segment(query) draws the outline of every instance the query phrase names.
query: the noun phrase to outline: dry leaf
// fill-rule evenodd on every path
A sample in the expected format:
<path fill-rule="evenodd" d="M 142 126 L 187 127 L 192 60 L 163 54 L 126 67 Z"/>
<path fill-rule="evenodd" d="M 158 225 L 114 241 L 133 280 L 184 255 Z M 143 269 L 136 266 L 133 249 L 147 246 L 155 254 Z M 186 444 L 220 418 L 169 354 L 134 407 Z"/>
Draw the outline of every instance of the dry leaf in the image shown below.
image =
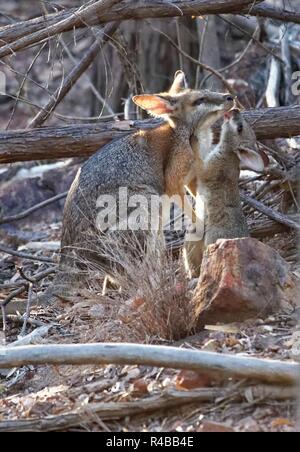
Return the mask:
<path fill-rule="evenodd" d="M 201 373 L 201 374 L 197 372 L 184 370 L 179 372 L 175 380 L 177 390 L 178 389 L 190 390 L 198 388 L 209 387 L 212 383 L 214 379 L 211 374 Z"/>
<path fill-rule="evenodd" d="M 288 426 L 292 427 L 296 424 L 294 422 L 289 419 L 285 418 L 279 418 L 281 417 L 274 419 L 271 424 L 273 428 L 277 427 Z"/>
<path fill-rule="evenodd" d="M 240 344 L 240 342 L 235 336 L 231 335 L 227 338 L 226 339 L 225 343 L 227 347 L 233 347 Z"/>
<path fill-rule="evenodd" d="M 134 395 L 142 395 L 147 394 L 149 393 L 148 389 L 148 385 L 146 381 L 143 379 L 138 379 L 133 382 L 130 388 L 131 394 Z"/>

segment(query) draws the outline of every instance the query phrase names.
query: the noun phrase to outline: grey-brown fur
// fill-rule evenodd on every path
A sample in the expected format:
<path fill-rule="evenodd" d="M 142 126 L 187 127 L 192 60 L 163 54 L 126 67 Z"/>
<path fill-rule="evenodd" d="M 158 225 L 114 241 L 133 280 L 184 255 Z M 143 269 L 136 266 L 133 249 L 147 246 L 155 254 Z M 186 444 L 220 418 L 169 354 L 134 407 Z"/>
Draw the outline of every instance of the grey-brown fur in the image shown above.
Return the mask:
<path fill-rule="evenodd" d="M 263 170 L 264 161 L 257 151 L 256 137 L 253 130 L 238 111 L 232 111 L 225 120 L 222 128 L 220 142 L 207 155 L 198 171 L 198 190 L 204 202 L 204 236 L 199 241 L 186 244 L 186 257 L 191 273 L 195 276 L 199 275 L 203 252 L 207 246 L 214 243 L 219 239 L 227 239 L 240 238 L 249 236 L 248 226 L 242 208 L 239 189 L 239 177 L 241 164 L 252 169 Z M 194 147 L 197 143 L 194 139 Z"/>
<path fill-rule="evenodd" d="M 64 211 L 62 241 L 62 252 L 60 268 L 64 273 L 69 273 L 74 264 L 87 259 L 91 261 L 100 261 L 99 251 L 101 247 L 101 234 L 106 231 L 97 231 L 96 224 L 97 212 L 96 203 L 100 195 L 107 195 L 118 196 L 119 187 L 127 187 L 129 196 L 136 194 L 142 194 L 149 198 L 154 195 L 183 193 L 183 189 L 186 178 L 192 167 L 194 155 L 190 145 L 190 137 L 200 122 L 212 117 L 217 119 L 225 108 L 225 104 L 232 101 L 227 95 L 206 91 L 195 91 L 184 88 L 185 82 L 184 73 L 178 72 L 170 91 L 156 95 L 142 95 L 135 98 L 136 103 L 155 115 L 165 118 L 168 122 L 154 129 L 140 132 L 112 142 L 101 149 L 86 162 L 78 173 L 73 183 L 67 198 Z M 167 107 L 167 113 L 162 113 L 161 106 L 157 107 L 156 102 L 163 102 Z M 198 99 L 202 102 L 195 104 Z M 75 274 L 74 281 L 78 280 Z"/>
<path fill-rule="evenodd" d="M 149 199 L 150 195 L 177 194 L 184 185 L 184 176 L 180 184 L 180 173 L 187 175 L 193 163 L 193 155 L 189 142 L 193 127 L 193 121 L 184 123 L 176 119 L 172 119 L 177 122 L 174 128 L 166 124 L 151 131 L 142 132 L 112 142 L 100 150 L 85 163 L 77 175 L 68 195 L 65 207 L 63 223 L 62 248 L 71 247 L 79 247 L 88 246 L 85 238 L 89 240 L 97 234 L 95 227 L 96 213 L 97 215 L 96 203 L 99 196 L 109 194 L 117 197 L 119 187 L 127 187 L 129 196 L 136 194 L 145 194 Z M 222 100 L 222 95 L 212 93 L 212 102 L 215 95 L 217 101 Z M 199 112 L 196 122 L 203 113 Z"/>
<path fill-rule="evenodd" d="M 205 198 L 205 221 L 204 244 L 205 247 L 216 242 L 220 238 L 226 239 L 239 238 L 249 236 L 249 232 L 246 219 L 243 213 L 240 197 L 239 188 L 240 162 L 238 155 L 238 150 L 241 144 L 246 147 L 255 148 L 256 144 L 256 138 L 253 131 L 238 112 L 233 119 L 225 121 L 223 126 L 220 143 L 208 156 L 204 163 L 204 172 L 201 179 L 200 188 Z M 239 133 L 238 131 L 240 127 L 244 129 Z"/>

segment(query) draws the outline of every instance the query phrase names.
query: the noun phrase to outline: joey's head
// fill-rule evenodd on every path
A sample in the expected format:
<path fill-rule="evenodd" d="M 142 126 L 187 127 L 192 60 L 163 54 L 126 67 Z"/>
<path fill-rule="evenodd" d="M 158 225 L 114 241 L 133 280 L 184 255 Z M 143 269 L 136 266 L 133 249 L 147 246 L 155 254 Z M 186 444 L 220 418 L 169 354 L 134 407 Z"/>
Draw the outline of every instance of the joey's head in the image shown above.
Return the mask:
<path fill-rule="evenodd" d="M 258 172 L 262 172 L 268 164 L 269 162 L 268 158 L 265 153 L 259 150 L 255 133 L 253 129 L 247 121 L 243 117 L 240 111 L 236 108 L 224 114 L 224 122 L 222 127 L 221 142 L 232 149 L 236 154 L 240 161 L 240 165 L 241 169 L 249 169 Z"/>
<path fill-rule="evenodd" d="M 209 127 L 215 122 L 222 117 L 225 111 L 229 111 L 234 105 L 234 98 L 229 94 L 222 94 L 205 90 L 198 91 L 189 89 L 187 84 L 185 75 L 182 71 L 178 71 L 175 75 L 173 83 L 169 91 L 164 93 L 154 94 L 145 94 L 136 96 L 132 99 L 138 106 L 148 111 L 152 116 L 165 118 L 173 128 L 182 125 L 188 129 L 191 135 L 197 129 L 204 127 Z"/>

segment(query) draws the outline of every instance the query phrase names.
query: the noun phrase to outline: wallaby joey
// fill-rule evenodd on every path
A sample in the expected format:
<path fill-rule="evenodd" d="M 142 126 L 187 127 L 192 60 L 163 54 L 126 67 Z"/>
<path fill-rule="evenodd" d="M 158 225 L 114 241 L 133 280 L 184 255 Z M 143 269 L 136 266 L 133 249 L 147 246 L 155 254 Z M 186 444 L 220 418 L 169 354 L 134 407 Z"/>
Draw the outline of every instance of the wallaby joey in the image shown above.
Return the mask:
<path fill-rule="evenodd" d="M 254 131 L 242 116 L 238 109 L 225 113 L 219 144 L 211 149 L 204 159 L 197 175 L 197 190 L 203 199 L 204 205 L 204 236 L 197 242 L 190 242 L 185 244 L 185 258 L 188 262 L 188 266 L 191 276 L 199 276 L 203 251 L 209 245 L 214 243 L 219 239 L 229 239 L 247 237 L 249 233 L 246 220 L 242 210 L 239 189 L 239 182 L 240 168 L 249 169 L 261 173 L 265 167 L 267 157 L 258 150 Z M 197 146 L 196 140 L 193 145 Z"/>
<path fill-rule="evenodd" d="M 141 194 L 150 202 L 152 195 L 184 195 L 184 186 L 193 165 L 194 157 L 190 142 L 191 135 L 200 124 L 217 120 L 227 107 L 233 104 L 233 97 L 208 91 L 195 91 L 187 88 L 184 72 L 178 71 L 169 92 L 157 94 L 146 94 L 135 96 L 133 99 L 136 104 L 154 116 L 164 118 L 166 123 L 152 129 L 142 130 L 134 134 L 115 140 L 102 148 L 87 161 L 79 171 L 72 185 L 65 204 L 63 223 L 61 266 L 74 260 L 74 251 L 76 256 L 85 255 L 90 251 L 95 251 L 96 238 L 101 242 L 99 235 L 106 231 L 97 222 L 97 208 L 106 202 L 106 196 L 113 198 L 119 208 L 120 189 L 125 188 L 128 202 L 122 212 L 118 209 L 118 214 L 112 227 L 129 217 L 132 210 L 130 206 L 130 197 Z"/>

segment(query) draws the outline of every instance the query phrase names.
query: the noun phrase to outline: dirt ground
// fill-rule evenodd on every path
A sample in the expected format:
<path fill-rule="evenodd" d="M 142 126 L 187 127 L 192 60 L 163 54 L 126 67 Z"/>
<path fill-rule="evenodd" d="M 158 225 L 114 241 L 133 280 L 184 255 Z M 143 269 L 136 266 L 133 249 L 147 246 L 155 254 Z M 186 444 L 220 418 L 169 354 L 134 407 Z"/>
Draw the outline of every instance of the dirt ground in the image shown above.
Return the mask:
<path fill-rule="evenodd" d="M 9 430 L 130 432 L 134 431 L 163 432 L 293 432 L 297 430 L 295 391 L 287 387 L 266 387 L 259 382 L 221 379 L 215 375 L 142 366 L 40 366 L 0 370 L 0 432 Z M 177 341 L 167 339 L 157 334 L 148 334 L 140 321 L 140 307 L 137 298 L 124 298 L 116 291 L 103 294 L 102 285 L 93 284 L 84 291 L 72 297 L 72 301 L 61 300 L 51 307 L 33 307 L 25 333 L 29 334 L 37 328 L 49 325 L 48 335 L 38 340 L 40 344 L 55 344 L 109 342 L 135 342 L 147 344 L 175 345 L 183 348 L 290 361 L 298 358 L 300 327 L 300 308 L 287 308 L 269 317 L 251 319 L 243 323 L 208 325 L 202 331 Z M 0 225 L 0 244 L 37 256 L 52 258 L 55 264 L 43 263 L 0 254 L 0 303 L 25 282 L 24 273 L 28 278 L 57 265 L 60 242 L 64 199 L 46 208 L 19 222 Z M 20 163 L 0 166 L 0 218 L 17 213 L 68 189 L 81 162 L 78 158 L 73 161 Z M 249 194 L 270 207 L 294 218 L 299 211 L 297 196 L 297 179 L 293 172 L 300 162 L 299 139 L 292 146 L 290 140 L 278 140 L 266 143 L 271 163 L 269 172 L 253 180 L 253 174 L 242 173 L 241 186 Z M 61 50 L 61 43 L 52 40 L 51 45 L 42 51 L 29 76 L 37 83 L 26 83 L 23 94 L 34 105 L 12 101 L 0 105 L 0 130 L 26 128 L 29 121 L 62 81 L 62 71 L 67 74 L 74 64 Z M 244 210 L 254 236 L 275 249 L 289 263 L 294 274 L 300 277 L 296 232 L 269 219 L 264 215 L 245 205 Z M 92 67 L 70 93 L 47 124 L 57 126 L 90 120 L 92 114 L 90 81 L 95 74 Z M 243 94 L 247 106 L 255 107 L 265 87 L 266 59 L 260 48 L 254 45 L 243 62 L 243 69 L 236 67 L 225 76 L 235 79 L 256 79 Z M 35 47 L 19 53 L 12 66 L 16 72 L 11 72 L 11 61 L 5 61 L 1 68 L 7 76 L 9 93 L 16 92 L 37 51 Z M 14 0 L 1 5 L 1 26 L 19 18 L 31 17 L 34 3 Z M 24 320 L 18 312 L 7 317 L 6 332 L 0 330 L 0 346 L 14 342 L 20 335 Z M 78 44 L 72 34 L 67 34 L 65 41 L 77 61 L 89 44 L 90 35 L 80 32 Z M 53 276 L 49 276 L 33 287 L 33 302 L 52 282 Z M 28 299 L 28 290 L 13 297 L 13 302 L 25 306 Z M 185 403 L 183 395 L 194 397 L 195 402 Z M 207 402 L 199 401 L 203 390 L 207 396 Z M 29 174 L 33 168 L 41 170 L 33 176 Z M 122 72 L 116 70 L 113 77 L 122 77 Z M 46 167 L 49 163 L 59 164 L 52 168 Z M 66 6 L 71 3 L 67 1 L 57 3 Z"/>

